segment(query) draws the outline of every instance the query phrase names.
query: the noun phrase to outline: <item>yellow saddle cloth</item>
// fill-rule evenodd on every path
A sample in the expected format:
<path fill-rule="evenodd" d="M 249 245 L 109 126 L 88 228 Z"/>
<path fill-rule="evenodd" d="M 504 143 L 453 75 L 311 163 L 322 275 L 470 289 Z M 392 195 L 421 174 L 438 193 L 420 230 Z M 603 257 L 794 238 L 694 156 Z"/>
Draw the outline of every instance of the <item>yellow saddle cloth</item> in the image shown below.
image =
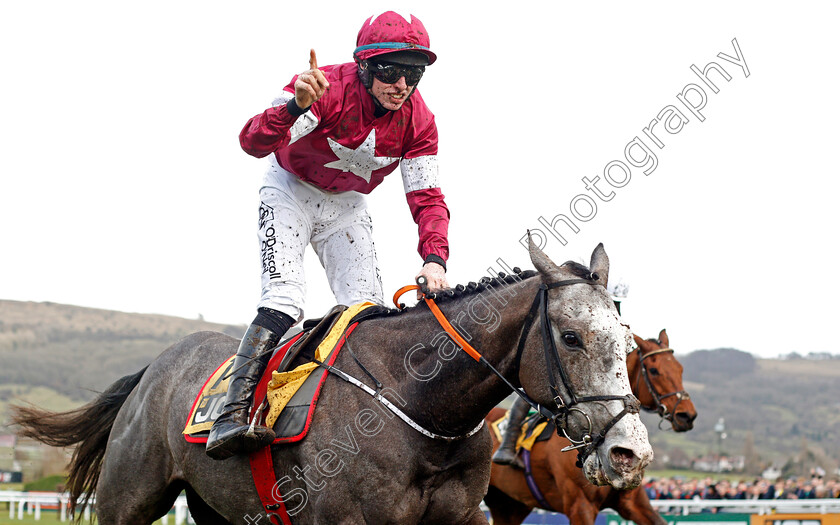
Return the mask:
<path fill-rule="evenodd" d="M 303 333 L 286 341 L 270 360 L 266 373 L 256 388 L 255 402 L 262 403 L 263 399 L 267 400 L 267 425 L 274 428 L 278 435 L 273 443 L 288 443 L 300 440 L 306 435 L 316 400 L 327 371 L 313 377 L 312 373 L 318 365 L 313 362 L 302 365 L 291 371 L 280 373 L 274 371 L 290 348 Z M 235 356 L 231 356 L 215 370 L 200 389 L 190 411 L 183 433 L 187 441 L 193 443 L 205 443 L 212 425 L 222 415 L 230 378 L 226 377 L 234 364 Z M 316 349 L 315 358 L 330 365 L 336 358 L 342 342 L 342 336 L 347 332 L 349 322 L 356 314 L 369 307 L 373 303 L 360 303 L 345 310 Z"/>
<path fill-rule="evenodd" d="M 267 387 L 266 395 L 269 407 L 265 417 L 266 424 L 270 429 L 274 425 L 281 412 L 310 375 L 319 365 L 313 362 L 300 365 L 291 371 L 281 372 L 274 371 Z M 341 337 L 344 333 L 350 320 L 361 311 L 375 304 L 369 302 L 364 302 L 350 306 L 335 323 L 331 331 L 319 345 L 315 353 L 315 359 L 321 362 L 326 362 Z"/>

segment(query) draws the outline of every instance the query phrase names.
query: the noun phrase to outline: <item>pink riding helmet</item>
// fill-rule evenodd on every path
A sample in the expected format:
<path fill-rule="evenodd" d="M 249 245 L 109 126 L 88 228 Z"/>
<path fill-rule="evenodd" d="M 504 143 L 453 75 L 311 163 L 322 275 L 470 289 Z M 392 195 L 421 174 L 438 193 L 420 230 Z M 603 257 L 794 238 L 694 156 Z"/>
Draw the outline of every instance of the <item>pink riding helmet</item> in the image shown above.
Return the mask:
<path fill-rule="evenodd" d="M 428 57 L 429 65 L 435 62 L 436 56 L 429 48 L 429 36 L 422 22 L 415 16 L 409 15 L 410 21 L 393 11 L 388 11 L 377 16 L 372 16 L 365 21 L 357 36 L 357 47 L 354 52 L 355 60 L 365 60 L 372 57 L 398 51 L 414 51 L 422 53 Z"/>

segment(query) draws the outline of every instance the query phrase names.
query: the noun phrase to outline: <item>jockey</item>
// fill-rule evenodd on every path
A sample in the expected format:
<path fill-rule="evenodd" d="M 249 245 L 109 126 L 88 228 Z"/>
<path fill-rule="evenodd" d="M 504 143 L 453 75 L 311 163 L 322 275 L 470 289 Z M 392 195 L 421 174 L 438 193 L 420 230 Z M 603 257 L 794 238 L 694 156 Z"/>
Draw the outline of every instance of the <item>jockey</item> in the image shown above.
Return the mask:
<path fill-rule="evenodd" d="M 449 251 L 447 239 L 449 212 L 438 184 L 437 154 L 438 138 L 434 117 L 416 88 L 425 70 L 437 57 L 429 48 L 429 35 L 419 19 L 390 11 L 367 19 L 358 33 L 354 62 L 318 68 L 314 49 L 310 53 L 310 68 L 293 78 L 270 108 L 249 120 L 239 135 L 243 150 L 256 157 L 271 157 L 260 191 L 258 231 L 262 268 L 262 292 L 255 318 L 245 334 L 237 352 L 223 413 L 211 428 L 206 453 L 216 460 L 263 447 L 275 439 L 272 429 L 258 426 L 250 433 L 248 415 L 253 392 L 275 346 L 290 327 L 302 319 L 305 294 L 303 258 L 305 248 L 310 243 L 320 259 L 338 303 L 348 305 L 363 301 L 385 304 L 365 196 L 399 165 L 408 205 L 419 232 L 418 250 L 424 263 L 418 275 L 426 277 L 430 290 L 449 288 L 445 274 Z"/>
<path fill-rule="evenodd" d="M 525 469 L 525 465 L 519 457 L 516 450 L 516 445 L 521 432 L 523 423 L 531 408 L 527 401 L 516 395 L 513 404 L 507 414 L 507 424 L 503 433 L 502 440 L 498 448 L 492 457 L 492 461 L 497 464 L 508 465 L 523 470 Z"/>

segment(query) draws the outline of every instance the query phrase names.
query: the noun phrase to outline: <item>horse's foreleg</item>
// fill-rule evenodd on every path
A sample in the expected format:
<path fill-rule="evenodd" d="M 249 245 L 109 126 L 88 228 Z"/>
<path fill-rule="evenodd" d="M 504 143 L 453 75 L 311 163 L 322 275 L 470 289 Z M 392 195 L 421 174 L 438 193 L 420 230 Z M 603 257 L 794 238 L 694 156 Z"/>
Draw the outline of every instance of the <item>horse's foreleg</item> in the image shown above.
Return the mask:
<path fill-rule="evenodd" d="M 589 500 L 583 497 L 575 501 L 572 505 L 567 515 L 570 523 L 570 525 L 593 525 L 598 514 L 598 510 Z"/>
<path fill-rule="evenodd" d="M 622 517 L 639 525 L 665 525 L 666 521 L 652 506 L 644 490 L 640 488 L 638 488 L 625 492 L 621 492 L 615 508 Z"/>
<path fill-rule="evenodd" d="M 187 486 L 185 490 L 186 494 L 189 511 L 196 525 L 228 525 L 230 522 L 213 510 L 191 487 Z"/>
<path fill-rule="evenodd" d="M 532 511 L 531 507 L 510 497 L 494 486 L 490 486 L 484 500 L 490 511 L 492 525 L 520 525 Z"/>

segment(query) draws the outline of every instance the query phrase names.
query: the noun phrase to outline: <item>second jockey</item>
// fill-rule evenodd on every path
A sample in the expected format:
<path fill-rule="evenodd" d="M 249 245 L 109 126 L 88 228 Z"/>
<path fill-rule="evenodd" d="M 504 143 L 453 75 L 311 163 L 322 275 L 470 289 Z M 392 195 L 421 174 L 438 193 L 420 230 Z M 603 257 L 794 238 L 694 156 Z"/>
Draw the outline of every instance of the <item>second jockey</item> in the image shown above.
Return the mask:
<path fill-rule="evenodd" d="M 250 433 L 248 416 L 254 389 L 266 367 L 272 349 L 288 329 L 303 318 L 305 293 L 303 257 L 307 245 L 311 245 L 321 261 L 338 304 L 350 305 L 362 301 L 385 304 L 365 197 L 399 166 L 408 205 L 419 232 L 418 250 L 423 262 L 419 275 L 425 276 L 431 291 L 447 288 L 446 271 L 449 213 L 439 186 L 437 161 L 438 135 L 434 118 L 416 88 L 426 69 L 437 57 L 429 48 L 429 35 L 419 19 L 390 11 L 367 19 L 358 33 L 354 62 L 318 68 L 314 49 L 310 54 L 310 68 L 293 78 L 270 108 L 250 119 L 240 134 L 241 148 L 251 156 L 271 158 L 261 186 L 258 229 L 261 260 L 262 292 L 255 319 L 247 330 L 236 355 L 223 413 L 212 427 L 205 451 L 213 459 L 223 459 L 268 445 L 275 437 L 271 429 L 258 426 Z"/>

